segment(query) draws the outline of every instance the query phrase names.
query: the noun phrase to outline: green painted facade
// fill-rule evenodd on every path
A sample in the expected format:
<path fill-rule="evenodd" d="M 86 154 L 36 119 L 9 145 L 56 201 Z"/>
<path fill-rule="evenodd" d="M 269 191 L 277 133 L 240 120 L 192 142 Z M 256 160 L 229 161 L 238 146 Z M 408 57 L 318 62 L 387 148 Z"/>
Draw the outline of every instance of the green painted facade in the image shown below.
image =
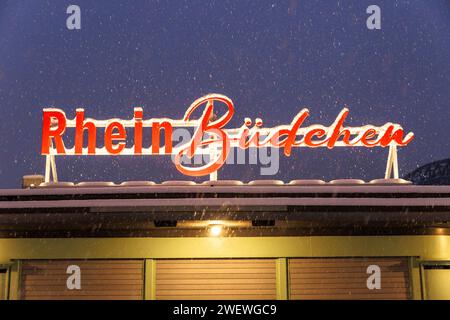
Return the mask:
<path fill-rule="evenodd" d="M 450 285 L 450 269 L 430 266 L 450 266 L 450 236 L 432 235 L 428 236 L 323 236 L 301 237 L 230 237 L 212 238 L 208 237 L 148 238 L 54 238 L 0 239 L 0 265 L 8 271 L 0 276 L 1 298 L 17 299 L 20 288 L 20 260 L 40 259 L 145 259 L 145 282 L 143 295 L 145 299 L 155 299 L 155 259 L 196 258 L 276 258 L 277 274 L 277 299 L 284 299 L 288 298 L 287 259 L 294 257 L 408 257 L 410 262 L 411 288 L 412 299 L 449 299 Z"/>

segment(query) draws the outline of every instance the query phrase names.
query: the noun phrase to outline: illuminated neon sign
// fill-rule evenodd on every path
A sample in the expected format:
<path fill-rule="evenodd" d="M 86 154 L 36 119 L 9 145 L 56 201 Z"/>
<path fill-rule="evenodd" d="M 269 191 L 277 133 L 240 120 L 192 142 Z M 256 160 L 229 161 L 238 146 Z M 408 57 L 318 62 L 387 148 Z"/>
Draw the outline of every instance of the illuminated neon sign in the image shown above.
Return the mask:
<path fill-rule="evenodd" d="M 367 125 L 356 127 L 347 127 L 344 123 L 349 113 L 347 108 L 342 109 L 332 124 L 328 126 L 317 124 L 303 126 L 310 114 L 308 109 L 303 109 L 295 116 L 290 124 L 267 128 L 263 127 L 263 121 L 258 118 L 253 121 L 247 117 L 239 128 L 225 128 L 234 115 L 234 104 L 228 97 L 218 94 L 211 94 L 200 98 L 193 102 L 182 119 L 176 120 L 165 118 L 144 119 L 143 108 L 134 108 L 134 117 L 129 120 L 116 119 L 98 120 L 86 118 L 84 109 L 77 109 L 75 119 L 67 119 L 64 111 L 54 108 L 43 109 L 43 120 L 41 154 L 49 155 L 173 155 L 176 168 L 182 173 L 189 176 L 203 176 L 215 172 L 222 167 L 226 160 L 231 148 L 239 148 L 243 149 L 268 147 L 281 148 L 286 156 L 290 156 L 293 147 L 307 147 L 311 148 L 324 147 L 331 149 L 335 147 L 390 147 L 405 146 L 413 140 L 414 134 L 410 132 L 406 134 L 400 124 L 388 123 L 381 126 Z M 172 134 L 175 128 L 192 128 L 194 132 L 190 142 L 173 147 Z M 190 166 L 183 164 L 182 157 L 192 158 L 195 154 L 208 154 L 213 155 L 208 163 L 197 166 Z M 74 128 L 74 144 L 72 148 L 66 148 L 63 139 L 67 128 Z M 145 146 L 143 128 L 151 128 L 151 144 Z M 104 128 L 103 137 L 103 147 L 97 147 L 98 128 Z M 224 111 L 215 118 L 214 113 L 219 105 Z M 127 136 L 127 128 L 133 129 L 133 136 Z M 126 145 L 130 137 L 134 143 Z M 87 141 L 83 141 L 85 131 L 87 135 Z M 164 131 L 164 144 L 160 142 Z M 194 114 L 201 114 L 196 120 Z"/>

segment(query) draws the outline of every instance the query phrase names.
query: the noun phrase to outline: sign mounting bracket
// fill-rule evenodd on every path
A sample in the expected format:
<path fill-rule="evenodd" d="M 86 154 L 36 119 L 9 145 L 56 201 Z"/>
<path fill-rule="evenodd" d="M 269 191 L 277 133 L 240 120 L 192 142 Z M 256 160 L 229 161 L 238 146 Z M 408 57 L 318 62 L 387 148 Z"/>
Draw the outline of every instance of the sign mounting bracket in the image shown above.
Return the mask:
<path fill-rule="evenodd" d="M 385 174 L 385 179 L 390 179 L 391 177 L 395 179 L 399 178 L 398 160 L 397 151 L 397 146 L 395 145 L 390 145 L 389 148 L 387 163 Z"/>
<path fill-rule="evenodd" d="M 45 176 L 45 180 L 43 180 L 47 183 L 50 182 L 52 176 L 52 182 L 58 182 L 58 177 L 57 173 L 55 156 L 52 151 L 51 153 L 46 155 L 46 163 Z M 53 144 L 51 140 L 50 141 L 50 150 L 54 151 L 53 150 Z"/>

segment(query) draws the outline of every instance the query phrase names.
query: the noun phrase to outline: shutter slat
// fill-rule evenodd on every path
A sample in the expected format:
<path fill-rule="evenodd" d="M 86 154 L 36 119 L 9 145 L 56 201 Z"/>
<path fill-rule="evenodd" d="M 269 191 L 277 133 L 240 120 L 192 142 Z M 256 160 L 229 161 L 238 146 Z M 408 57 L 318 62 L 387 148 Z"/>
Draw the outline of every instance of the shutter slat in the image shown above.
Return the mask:
<path fill-rule="evenodd" d="M 208 259 L 190 260 L 160 260 L 156 261 L 156 299 L 185 299 L 189 300 L 198 299 L 276 299 L 276 268 L 274 259 L 222 259 L 212 260 Z"/>
<path fill-rule="evenodd" d="M 75 299 L 92 300 L 114 300 L 118 299 L 123 300 L 134 300 L 143 298 L 143 260 L 42 260 L 34 261 L 23 261 L 22 276 L 21 295 L 23 299 L 44 299 L 71 300 Z M 66 282 L 70 274 L 66 273 L 67 267 L 71 265 L 76 265 L 80 267 L 81 273 L 81 290 L 68 290 Z"/>
<path fill-rule="evenodd" d="M 410 299 L 409 280 L 408 258 L 307 258 L 289 259 L 288 267 L 289 271 L 289 293 L 290 299 Z M 381 289 L 370 290 L 367 286 L 367 280 L 370 274 L 367 274 L 367 267 L 371 265 L 378 265 L 381 270 Z"/>

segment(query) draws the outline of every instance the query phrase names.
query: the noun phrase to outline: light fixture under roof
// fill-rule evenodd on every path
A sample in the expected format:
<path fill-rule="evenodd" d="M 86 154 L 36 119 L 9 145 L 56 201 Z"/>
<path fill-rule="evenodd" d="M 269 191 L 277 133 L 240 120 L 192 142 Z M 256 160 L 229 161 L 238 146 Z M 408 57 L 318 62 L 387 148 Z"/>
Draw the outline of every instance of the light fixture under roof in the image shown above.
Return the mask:
<path fill-rule="evenodd" d="M 212 224 L 208 226 L 209 235 L 213 237 L 217 237 L 221 235 L 223 231 L 223 225 L 221 224 Z"/>

